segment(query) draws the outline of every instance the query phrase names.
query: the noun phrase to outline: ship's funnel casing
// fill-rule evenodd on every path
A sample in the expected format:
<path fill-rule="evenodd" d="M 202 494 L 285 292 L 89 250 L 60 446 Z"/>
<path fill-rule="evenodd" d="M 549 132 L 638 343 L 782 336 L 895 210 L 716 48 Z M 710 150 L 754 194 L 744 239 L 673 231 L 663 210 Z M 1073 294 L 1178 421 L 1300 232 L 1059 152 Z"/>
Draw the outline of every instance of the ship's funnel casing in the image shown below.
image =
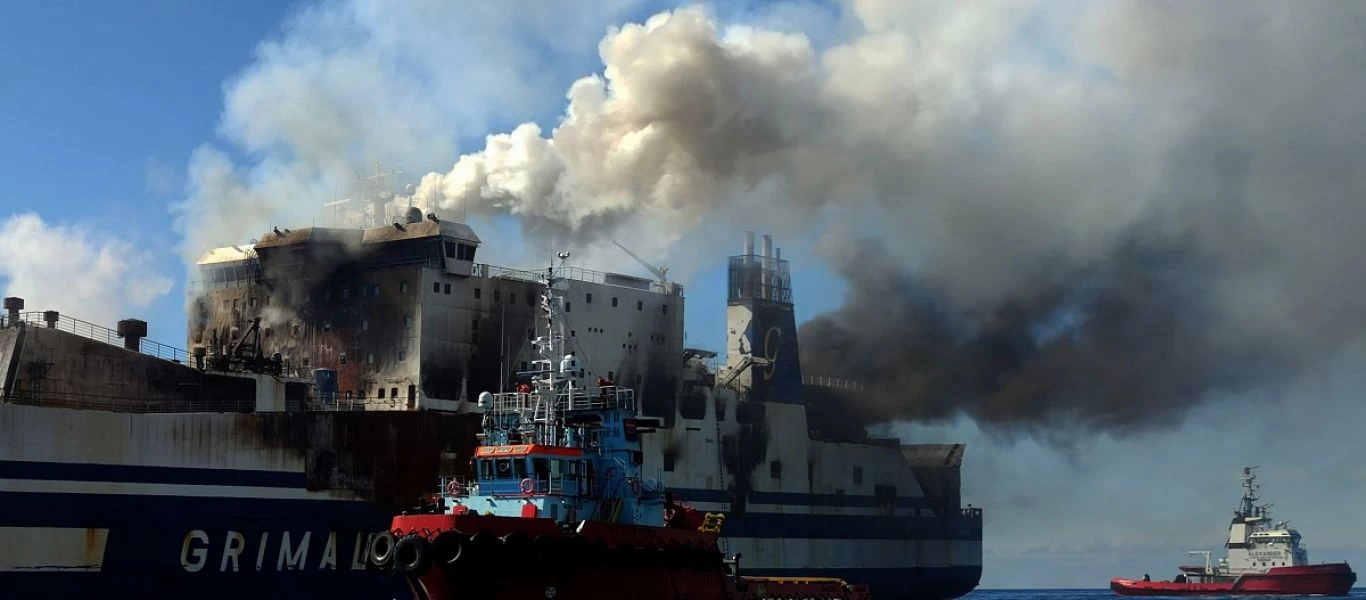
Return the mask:
<path fill-rule="evenodd" d="M 753 236 L 751 232 L 746 235 L 745 247 L 750 254 L 730 257 L 728 265 L 727 354 L 729 367 L 736 368 L 747 362 L 746 356 L 765 361 L 769 364 L 754 364 L 742 370 L 734 381 L 739 389 L 748 389 L 749 400 L 801 404 L 801 380 L 795 319 L 792 302 L 790 272 L 786 262 L 771 255 L 772 243 L 771 236 L 764 235 L 764 255 L 754 255 Z"/>

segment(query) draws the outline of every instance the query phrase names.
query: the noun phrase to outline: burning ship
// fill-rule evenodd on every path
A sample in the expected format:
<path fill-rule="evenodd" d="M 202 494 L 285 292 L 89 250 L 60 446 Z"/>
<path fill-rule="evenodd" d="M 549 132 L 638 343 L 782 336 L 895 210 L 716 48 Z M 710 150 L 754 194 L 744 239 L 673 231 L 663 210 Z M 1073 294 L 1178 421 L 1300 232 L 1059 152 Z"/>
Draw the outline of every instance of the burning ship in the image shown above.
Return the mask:
<path fill-rule="evenodd" d="M 156 597 L 236 598 L 266 591 L 297 597 L 388 598 L 408 591 L 365 570 L 365 549 L 399 512 L 419 504 L 442 477 L 469 477 L 482 416 L 476 395 L 483 390 L 506 391 L 534 359 L 540 274 L 475 262 L 481 241 L 469 226 L 412 209 L 399 217 L 346 228 L 274 228 L 249 244 L 208 250 L 198 262 L 202 282 L 189 318 L 189 352 L 150 341 L 146 322 L 125 319 L 113 330 L 54 312 L 25 311 L 23 299 L 7 298 L 0 340 L 0 528 L 0 585 L 18 597 L 44 597 L 102 590 Z M 636 390 L 640 414 L 659 422 L 641 450 L 678 499 L 703 511 L 726 514 L 720 550 L 744 556 L 749 574 L 773 577 L 834 577 L 867 586 L 877 598 L 953 598 L 974 589 L 981 574 L 982 510 L 959 506 L 962 445 L 903 445 L 897 440 L 830 428 L 819 385 L 843 385 L 801 375 L 789 270 L 767 235 L 760 254 L 749 234 L 742 254 L 729 258 L 727 363 L 713 369 L 716 353 L 683 347 L 684 288 L 673 282 L 571 268 L 564 271 L 568 348 L 582 361 L 585 379 L 607 378 Z"/>

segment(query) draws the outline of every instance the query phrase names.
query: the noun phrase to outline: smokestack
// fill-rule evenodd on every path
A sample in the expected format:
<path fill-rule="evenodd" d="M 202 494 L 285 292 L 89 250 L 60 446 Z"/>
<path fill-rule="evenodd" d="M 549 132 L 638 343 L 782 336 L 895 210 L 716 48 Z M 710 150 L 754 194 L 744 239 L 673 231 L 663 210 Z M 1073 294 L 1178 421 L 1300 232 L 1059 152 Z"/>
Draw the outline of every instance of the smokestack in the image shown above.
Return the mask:
<path fill-rule="evenodd" d="M 10 327 L 17 326 L 20 320 L 19 313 L 24 307 L 24 299 L 17 297 L 6 297 L 3 301 L 3 307 L 8 313 L 8 323 Z"/>
<path fill-rule="evenodd" d="M 750 258 L 754 253 L 754 231 L 747 231 L 745 235 L 744 247 L 742 255 L 746 257 L 745 262 L 747 263 L 751 262 Z"/>
<path fill-rule="evenodd" d="M 775 263 L 781 260 L 781 248 L 775 248 L 774 251 L 774 255 Z"/>
<path fill-rule="evenodd" d="M 59 319 L 59 312 L 50 310 L 43 313 L 43 318 L 49 329 L 54 329 Z"/>
<path fill-rule="evenodd" d="M 762 260 L 760 261 L 759 276 L 760 285 L 759 292 L 760 297 L 766 299 L 772 299 L 772 295 L 770 285 L 770 280 L 772 267 L 771 262 L 773 250 L 772 238 L 771 234 L 764 234 L 762 238 Z"/>
<path fill-rule="evenodd" d="M 117 328 L 117 332 L 118 336 L 124 339 L 124 347 L 129 350 L 136 351 L 140 351 L 140 340 L 146 336 L 147 332 L 147 322 L 135 319 L 126 319 L 118 321 Z"/>

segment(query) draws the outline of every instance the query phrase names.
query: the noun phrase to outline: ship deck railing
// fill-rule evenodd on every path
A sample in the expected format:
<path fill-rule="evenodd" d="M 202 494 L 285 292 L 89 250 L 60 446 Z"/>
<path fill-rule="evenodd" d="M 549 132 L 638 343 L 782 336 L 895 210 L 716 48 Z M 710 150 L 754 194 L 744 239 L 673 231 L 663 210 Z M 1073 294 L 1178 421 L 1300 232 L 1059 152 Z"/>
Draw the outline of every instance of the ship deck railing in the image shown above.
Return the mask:
<path fill-rule="evenodd" d="M 477 485 L 479 494 L 495 497 L 524 497 L 528 495 L 573 495 L 579 497 L 598 497 L 603 487 L 611 480 L 605 477 L 578 475 L 570 475 L 562 473 L 558 475 L 542 474 L 492 481 L 481 482 L 476 476 L 441 476 L 439 492 L 443 497 L 458 498 L 468 498 Z M 531 478 L 533 485 L 530 492 L 524 492 L 521 486 L 521 480 Z M 452 481 L 459 483 L 458 493 L 454 495 L 449 494 L 448 487 Z"/>
<path fill-rule="evenodd" d="M 866 384 L 858 380 L 819 376 L 802 375 L 802 384 L 806 386 L 819 387 L 827 388 L 846 391 L 861 392 L 866 391 Z"/>
<path fill-rule="evenodd" d="M 287 402 L 287 408 L 291 411 L 335 412 L 356 411 L 412 411 L 411 407 L 406 399 L 402 399 L 370 397 L 357 397 L 340 394 L 314 393 L 302 402 Z"/>
<path fill-rule="evenodd" d="M 678 283 L 649 280 L 566 265 L 556 269 L 556 277 L 582 282 L 633 288 L 618 281 L 609 281 L 614 277 L 628 278 L 641 281 L 650 292 L 666 295 L 682 295 L 682 287 Z M 540 283 L 545 275 L 544 271 L 516 269 L 480 263 L 475 263 L 474 274 L 481 277 L 510 279 L 532 283 Z"/>
<path fill-rule="evenodd" d="M 983 509 L 975 507 L 961 508 L 961 514 L 964 518 L 981 520 L 983 517 Z"/>
<path fill-rule="evenodd" d="M 123 347 L 124 343 L 123 339 L 116 330 L 59 313 L 55 322 L 49 323 L 44 320 L 45 311 L 30 311 L 19 313 L 19 322 L 31 327 L 54 329 L 95 341 L 103 342 L 112 346 Z M 138 341 L 138 351 L 149 356 L 181 363 L 186 363 L 189 359 L 188 351 L 144 338 Z M 0 328 L 12 327 L 9 316 L 0 316 Z"/>
<path fill-rule="evenodd" d="M 553 409 L 560 414 L 571 411 L 619 409 L 634 413 L 636 409 L 636 402 L 633 389 L 610 386 L 577 389 L 573 395 L 566 392 L 558 394 L 554 400 Z M 536 393 L 507 392 L 494 394 L 492 404 L 485 411 L 491 414 L 525 414 L 530 413 L 540 418 L 546 410 L 552 407 L 542 401 Z"/>

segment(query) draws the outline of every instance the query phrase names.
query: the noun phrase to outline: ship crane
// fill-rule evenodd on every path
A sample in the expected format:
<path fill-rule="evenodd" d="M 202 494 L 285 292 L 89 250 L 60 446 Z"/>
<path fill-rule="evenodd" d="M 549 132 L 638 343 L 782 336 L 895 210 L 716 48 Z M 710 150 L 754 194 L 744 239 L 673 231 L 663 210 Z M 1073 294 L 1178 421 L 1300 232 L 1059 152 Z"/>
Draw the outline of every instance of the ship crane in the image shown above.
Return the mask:
<path fill-rule="evenodd" d="M 667 283 L 666 275 L 668 268 L 661 266 L 655 266 L 649 263 L 615 240 L 611 240 L 615 245 L 620 248 L 659 279 L 660 283 Z"/>

